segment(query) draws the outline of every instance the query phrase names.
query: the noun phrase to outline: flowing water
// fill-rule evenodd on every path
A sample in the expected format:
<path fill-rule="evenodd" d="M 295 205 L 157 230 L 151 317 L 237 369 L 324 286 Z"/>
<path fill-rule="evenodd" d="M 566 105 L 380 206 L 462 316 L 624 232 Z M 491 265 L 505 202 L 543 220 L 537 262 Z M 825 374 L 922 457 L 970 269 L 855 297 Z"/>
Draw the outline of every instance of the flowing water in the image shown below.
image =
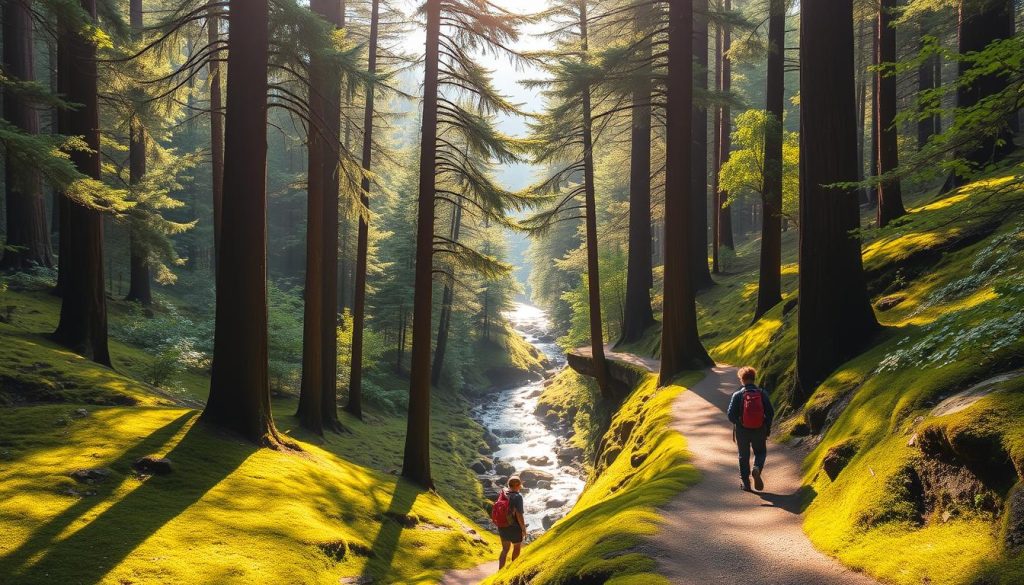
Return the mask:
<path fill-rule="evenodd" d="M 543 379 L 524 385 L 496 392 L 489 396 L 488 401 L 474 409 L 473 417 L 498 438 L 499 448 L 493 454 L 496 465 L 500 462 L 511 464 L 520 475 L 527 470 L 537 471 L 544 479 L 523 491 L 527 529 L 532 537 L 545 531 L 545 517 L 548 524 L 566 515 L 575 503 L 586 484 L 581 470 L 576 465 L 562 465 L 557 457 L 561 436 L 546 425 L 534 412 L 544 385 Z M 547 358 L 550 370 L 560 369 L 566 362 L 565 355 L 555 342 L 549 321 L 544 310 L 519 302 L 506 316 L 513 328 Z M 494 470 L 480 476 L 486 482 L 497 482 L 503 475 Z"/>

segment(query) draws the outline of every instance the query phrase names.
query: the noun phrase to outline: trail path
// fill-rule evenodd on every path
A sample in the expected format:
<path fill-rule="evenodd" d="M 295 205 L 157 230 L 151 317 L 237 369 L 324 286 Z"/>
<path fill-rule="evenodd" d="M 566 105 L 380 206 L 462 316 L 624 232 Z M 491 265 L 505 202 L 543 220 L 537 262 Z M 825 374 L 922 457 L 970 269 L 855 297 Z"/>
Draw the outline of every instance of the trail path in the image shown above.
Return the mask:
<path fill-rule="evenodd" d="M 803 531 L 800 512 L 801 464 L 804 454 L 796 449 L 771 442 L 764 472 L 765 491 L 751 494 L 740 490 L 736 451 L 725 415 L 730 396 L 737 388 L 736 368 L 720 366 L 710 369 L 704 379 L 677 399 L 673 408 L 673 428 L 685 436 L 693 463 L 702 473 L 701 482 L 677 496 L 663 511 L 663 528 L 644 550 L 657 560 L 659 572 L 676 584 L 756 583 L 760 585 L 784 585 L 877 584 L 871 578 L 851 570 L 814 548 Z"/>
<path fill-rule="evenodd" d="M 743 583 L 766 585 L 878 585 L 872 578 L 851 570 L 814 548 L 802 530 L 800 510 L 801 464 L 803 452 L 771 442 L 764 474 L 765 490 L 759 494 L 740 491 L 736 451 L 725 415 L 730 395 L 737 389 L 736 367 L 718 366 L 709 370 L 703 380 L 677 398 L 673 408 L 673 428 L 686 437 L 693 463 L 703 475 L 698 484 L 680 494 L 662 510 L 663 525 L 659 533 L 643 545 L 643 550 L 657 561 L 658 571 L 676 585 L 709 585 Z M 474 585 L 496 571 L 496 563 L 468 571 L 452 572 L 442 581 L 442 585 Z M 606 358 L 640 366 L 657 373 L 660 364 L 657 360 L 612 351 L 606 347 Z M 580 349 L 578 353 L 589 356 L 589 349 Z"/>

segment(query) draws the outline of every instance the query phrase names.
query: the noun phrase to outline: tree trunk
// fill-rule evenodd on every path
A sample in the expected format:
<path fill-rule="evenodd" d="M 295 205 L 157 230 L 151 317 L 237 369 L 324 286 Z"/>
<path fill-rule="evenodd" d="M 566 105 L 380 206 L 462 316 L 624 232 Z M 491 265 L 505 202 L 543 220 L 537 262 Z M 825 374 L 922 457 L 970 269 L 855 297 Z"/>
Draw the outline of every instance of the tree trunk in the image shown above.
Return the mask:
<path fill-rule="evenodd" d="M 426 16 L 426 50 L 424 62 L 424 89 L 418 199 L 412 343 L 408 421 L 402 476 L 426 488 L 433 488 L 430 464 L 430 386 L 432 314 L 432 263 L 435 214 L 435 160 L 437 141 L 441 0 L 427 0 L 425 8 Z"/>
<path fill-rule="evenodd" d="M 708 111 L 705 105 L 695 103 L 692 109 L 692 133 L 693 146 L 691 152 L 691 158 L 693 169 L 691 176 L 691 200 L 693 207 L 690 218 L 692 246 L 690 250 L 692 261 L 692 283 L 697 291 L 713 286 L 708 261 Z M 694 30 L 692 55 L 695 60 L 694 71 L 696 88 L 706 93 L 708 88 L 708 59 L 709 45 L 708 0 L 691 1 L 694 7 Z"/>
<path fill-rule="evenodd" d="M 879 92 L 876 115 L 878 122 L 876 126 L 878 150 L 876 151 L 877 159 L 877 172 L 881 176 L 895 169 L 898 165 L 898 129 L 896 125 L 897 103 L 897 81 L 895 75 L 878 71 L 876 75 L 876 86 Z M 878 31 L 876 39 L 880 63 L 894 63 L 896 59 L 896 32 L 893 26 L 893 13 L 897 6 L 897 0 L 882 0 L 878 14 Z M 877 226 L 884 227 L 895 218 L 907 214 L 902 201 L 900 180 L 896 179 L 880 183 L 877 188 Z"/>
<path fill-rule="evenodd" d="M 715 251 L 716 258 L 722 246 L 734 249 L 734 240 L 732 232 L 731 207 L 728 203 L 728 193 L 719 190 L 717 173 L 720 172 L 721 166 L 727 163 L 730 157 L 731 145 L 731 107 L 727 103 L 721 108 L 717 126 L 718 138 L 718 164 L 714 180 L 715 184 L 714 209 L 715 237 L 718 247 Z M 731 31 L 728 27 L 722 30 L 722 54 L 721 59 L 720 86 L 723 93 L 727 94 L 731 92 L 731 60 L 727 54 L 731 47 Z M 725 0 L 724 9 L 731 10 L 731 0 Z"/>
<path fill-rule="evenodd" d="M 590 338 L 595 379 L 602 398 L 610 404 L 614 399 L 610 385 L 607 362 L 604 352 L 603 326 L 601 308 L 598 240 L 597 236 L 596 197 L 594 182 L 594 170 L 591 99 L 590 86 L 586 85 L 582 91 L 582 140 L 584 171 L 584 183 L 585 233 L 587 257 L 587 272 Z M 579 0 L 580 30 L 582 44 L 581 49 L 582 59 L 587 61 L 589 48 L 587 0 Z"/>
<path fill-rule="evenodd" d="M 436 387 L 440 382 L 443 369 L 449 332 L 454 291 L 455 277 L 453 272 L 445 282 L 442 298 L 442 303 L 435 351 L 431 374 L 431 381 Z M 453 215 L 449 237 L 454 242 L 458 242 L 460 236 L 462 207 L 454 204 Z M 453 265 L 450 270 L 455 270 Z"/>
<path fill-rule="evenodd" d="M 72 200 L 65 195 L 61 199 L 61 268 L 64 272 L 60 319 L 53 338 L 87 358 L 104 365 L 111 365 L 107 341 L 107 319 L 103 259 L 103 218 L 99 212 Z M 77 150 L 68 154 L 79 172 L 96 179 L 100 179 L 100 138 L 97 88 L 98 78 L 95 45 L 67 23 L 61 23 L 59 37 L 59 64 L 60 90 L 70 103 L 80 104 L 78 108 L 64 112 L 61 116 L 60 130 L 62 134 L 83 137 L 90 148 L 88 152 Z M 95 21 L 96 17 L 96 0 L 82 0 L 81 6 Z"/>
<path fill-rule="evenodd" d="M 223 217 L 220 260 L 217 264 L 215 339 L 210 394 L 201 419 L 239 433 L 247 439 L 262 445 L 275 446 L 281 443 L 272 418 L 268 375 L 266 189 L 268 59 L 268 0 L 231 0 L 228 67 L 231 73 L 227 81 L 227 108 L 233 115 L 226 118 Z"/>
<path fill-rule="evenodd" d="M 872 74 L 871 79 L 872 86 L 871 97 L 871 135 L 869 161 L 869 177 L 876 177 L 878 172 L 877 155 L 879 147 L 878 139 L 879 135 L 878 105 L 880 91 L 877 74 Z M 880 63 L 879 47 L 877 40 L 879 34 L 877 18 L 872 23 L 872 65 L 876 68 Z M 867 189 L 867 202 L 869 206 L 877 205 L 877 189 Z"/>
<path fill-rule="evenodd" d="M 216 268 L 220 247 L 220 236 L 222 229 L 224 174 L 224 120 L 225 116 L 223 111 L 220 66 L 217 57 L 222 54 L 218 53 L 209 61 L 209 71 L 211 150 L 212 195 L 214 239 L 214 264 Z M 208 26 L 208 40 L 211 45 L 220 41 L 220 20 L 218 14 L 222 8 L 217 5 L 220 0 L 209 0 Z"/>
<path fill-rule="evenodd" d="M 330 137 L 325 127 L 327 85 L 331 83 L 323 56 L 312 52 L 309 64 L 310 86 L 308 105 L 311 120 L 307 138 L 307 209 L 302 371 L 299 402 L 296 414 L 302 427 L 322 436 L 324 419 L 322 410 L 324 403 L 322 394 L 325 390 L 324 342 L 325 310 L 333 310 L 333 306 L 325 303 L 324 269 L 325 265 L 323 257 L 327 245 L 324 237 L 325 185 L 325 168 L 330 147 L 326 144 Z M 324 17 L 328 2 L 313 0 L 309 8 Z"/>
<path fill-rule="evenodd" d="M 857 354 L 878 327 L 867 293 L 863 271 L 859 237 L 852 235 L 859 226 L 857 192 L 828 186 L 841 182 L 855 182 L 858 175 L 853 52 L 852 0 L 803 0 L 800 34 L 801 155 L 799 305 L 796 403 L 802 403 L 841 364 Z"/>
<path fill-rule="evenodd" d="M 693 198 L 687 191 L 692 188 L 692 164 L 693 54 L 693 0 L 672 0 L 669 5 L 667 98 L 666 113 L 667 121 L 664 256 L 664 299 L 661 356 L 660 384 L 667 385 L 682 371 L 710 366 L 712 362 L 700 341 L 698 334 L 691 261 L 694 238 L 681 226 L 692 226 Z"/>
<path fill-rule="evenodd" d="M 15 248 L 2 253 L 0 269 L 24 270 L 36 266 L 52 267 L 53 263 L 49 231 L 47 225 L 43 186 L 38 170 L 14 159 L 8 151 L 5 162 L 6 246 Z M 12 80 L 34 81 L 34 39 L 31 0 L 9 0 L 3 4 L 3 69 Z M 39 114 L 36 108 L 9 89 L 3 92 L 3 118 L 27 135 L 39 134 Z"/>
<path fill-rule="evenodd" d="M 324 137 L 324 154 L 322 170 L 323 182 L 323 238 L 322 347 L 322 375 L 321 410 L 324 428 L 337 432 L 343 429 L 338 417 L 337 390 L 337 339 L 338 317 L 337 303 L 338 289 L 339 203 L 340 176 L 339 172 L 341 117 L 341 88 L 337 78 L 326 71 L 323 90 L 324 108 L 323 133 Z M 314 9 L 339 30 L 345 26 L 345 2 L 336 0 L 316 0 Z"/>
<path fill-rule="evenodd" d="M 940 70 L 936 65 L 940 58 L 938 55 L 931 55 L 919 65 L 917 78 L 919 94 L 937 88 L 938 84 L 936 73 L 942 74 Z M 937 116 L 931 115 L 919 119 L 917 126 L 917 143 L 918 149 L 922 149 L 927 143 L 929 139 L 939 131 L 936 126 Z M 919 32 L 920 42 L 919 50 L 924 48 L 924 38 L 928 31 L 922 25 Z"/>
<path fill-rule="evenodd" d="M 711 180 L 712 184 L 711 229 L 712 241 L 711 245 L 712 255 L 712 273 L 718 275 L 721 271 L 719 254 L 720 244 L 720 235 L 719 231 L 721 203 L 720 174 L 723 162 L 722 157 L 722 126 L 724 105 L 720 105 L 715 108 L 713 118 L 712 173 Z M 716 28 L 715 53 L 715 90 L 721 94 L 724 86 L 723 66 L 724 48 L 724 28 L 720 23 Z"/>
<path fill-rule="evenodd" d="M 645 66 L 642 79 L 633 92 L 630 168 L 629 219 L 629 237 L 625 302 L 621 334 L 617 344 L 624 344 L 639 341 L 647 329 L 655 323 L 651 302 L 651 290 L 653 284 L 651 216 L 651 150 L 652 90 L 649 71 Z M 649 32 L 651 24 L 650 7 L 637 7 L 635 26 L 636 35 L 644 39 Z M 650 59 L 651 45 L 649 40 L 642 40 L 637 50 L 638 58 L 642 60 Z"/>
<path fill-rule="evenodd" d="M 146 307 L 152 306 L 152 296 L 149 254 L 145 244 L 145 239 L 140 232 L 144 229 L 141 219 L 130 215 L 129 224 L 129 267 L 130 271 L 128 292 L 125 300 L 137 302 Z M 139 184 L 146 174 L 147 162 L 146 131 L 137 114 L 133 112 L 130 122 L 129 153 L 129 184 L 134 186 Z M 133 38 L 138 40 L 143 30 L 143 17 L 142 0 L 131 0 L 129 6 L 130 22 Z"/>
<path fill-rule="evenodd" d="M 865 172 L 865 158 L 871 159 L 867 164 L 871 165 L 874 159 L 873 153 L 869 158 L 865 156 L 865 143 L 867 136 L 867 80 L 869 76 L 869 71 L 866 63 L 865 48 L 869 43 L 865 42 L 866 32 L 865 20 L 862 19 L 858 25 L 857 38 L 859 43 L 856 53 L 856 73 L 858 77 L 857 111 L 858 115 L 858 143 L 859 179 L 863 180 L 869 173 Z M 860 190 L 860 203 L 867 205 L 872 200 L 871 189 L 866 187 Z M 873 39 L 869 46 L 874 47 Z"/>
<path fill-rule="evenodd" d="M 1014 30 L 1014 4 L 1012 0 L 961 0 L 958 26 L 960 54 L 981 51 L 993 42 L 1012 37 Z M 1004 128 L 969 150 L 958 152 L 957 156 L 964 158 L 974 167 L 980 168 L 1003 159 L 1014 149 L 1013 136 L 1014 123 L 1010 120 L 1018 114 L 1014 111 L 1008 115 Z M 973 107 L 981 101 L 1006 89 L 1008 82 L 1007 77 L 994 74 L 979 76 L 970 87 L 959 87 L 957 93 L 957 108 Z M 945 192 L 964 184 L 965 178 L 952 174 L 941 191 Z M 971 65 L 962 60 L 959 65 L 959 75 L 964 76 Z"/>
<path fill-rule="evenodd" d="M 362 360 L 365 320 L 365 308 L 368 258 L 368 229 L 367 216 L 361 213 L 358 220 L 358 231 L 353 316 L 352 350 L 349 386 L 349 398 L 345 410 L 358 418 L 362 419 Z M 362 152 L 362 167 L 367 171 L 371 171 L 374 109 L 374 83 L 367 84 L 364 111 L 364 130 Z M 376 73 L 377 49 L 379 22 L 379 0 L 372 0 L 369 43 L 368 50 L 368 72 L 371 76 Z M 361 199 L 367 213 L 369 209 L 368 194 L 371 186 L 369 178 L 363 177 Z"/>
<path fill-rule="evenodd" d="M 766 108 L 769 119 L 765 129 L 764 171 L 762 194 L 763 209 L 762 218 L 758 297 L 754 317 L 755 321 L 781 301 L 781 243 L 783 187 L 784 84 L 785 18 L 785 0 L 770 0 L 769 11 L 768 53 L 766 83 Z"/>

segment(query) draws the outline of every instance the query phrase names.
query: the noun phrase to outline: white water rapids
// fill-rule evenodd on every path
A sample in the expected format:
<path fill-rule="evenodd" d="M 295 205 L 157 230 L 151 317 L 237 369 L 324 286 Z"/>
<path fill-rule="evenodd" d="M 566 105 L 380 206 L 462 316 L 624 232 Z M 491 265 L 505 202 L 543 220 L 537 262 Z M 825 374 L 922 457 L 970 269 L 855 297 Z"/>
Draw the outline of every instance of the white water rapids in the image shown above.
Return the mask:
<path fill-rule="evenodd" d="M 523 490 L 527 529 L 532 537 L 545 531 L 544 520 L 548 518 L 548 524 L 566 515 L 575 503 L 583 490 L 585 483 L 581 470 L 572 465 L 560 465 L 557 454 L 560 436 L 545 424 L 535 413 L 544 384 L 543 379 L 520 386 L 495 392 L 488 397 L 485 403 L 473 409 L 473 417 L 498 438 L 499 448 L 492 454 L 497 468 L 499 463 L 511 464 L 520 475 L 527 470 L 534 470 L 552 476 Z M 505 316 L 516 330 L 548 359 L 550 369 L 560 369 L 566 361 L 562 350 L 554 341 L 550 323 L 544 310 L 519 302 Z M 486 482 L 495 482 L 508 475 L 492 470 L 479 476 Z"/>

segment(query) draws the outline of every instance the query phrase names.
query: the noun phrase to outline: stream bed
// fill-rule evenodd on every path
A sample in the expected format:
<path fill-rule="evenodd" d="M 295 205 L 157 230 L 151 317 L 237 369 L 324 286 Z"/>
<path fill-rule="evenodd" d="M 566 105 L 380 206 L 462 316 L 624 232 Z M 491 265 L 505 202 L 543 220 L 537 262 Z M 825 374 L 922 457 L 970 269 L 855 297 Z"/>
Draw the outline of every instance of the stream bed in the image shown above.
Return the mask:
<path fill-rule="evenodd" d="M 535 413 L 545 379 L 491 393 L 485 402 L 473 409 L 472 416 L 496 438 L 497 448 L 493 453 L 494 467 L 479 475 L 487 497 L 493 500 L 499 488 L 513 471 L 523 479 L 525 515 L 529 540 L 544 532 L 554 522 L 566 515 L 575 503 L 585 486 L 584 473 L 577 462 L 559 458 L 565 438 L 544 423 Z M 566 364 L 565 354 L 555 342 L 550 323 L 544 310 L 518 302 L 506 315 L 513 328 L 541 352 L 548 362 L 549 372 L 558 370 Z"/>

